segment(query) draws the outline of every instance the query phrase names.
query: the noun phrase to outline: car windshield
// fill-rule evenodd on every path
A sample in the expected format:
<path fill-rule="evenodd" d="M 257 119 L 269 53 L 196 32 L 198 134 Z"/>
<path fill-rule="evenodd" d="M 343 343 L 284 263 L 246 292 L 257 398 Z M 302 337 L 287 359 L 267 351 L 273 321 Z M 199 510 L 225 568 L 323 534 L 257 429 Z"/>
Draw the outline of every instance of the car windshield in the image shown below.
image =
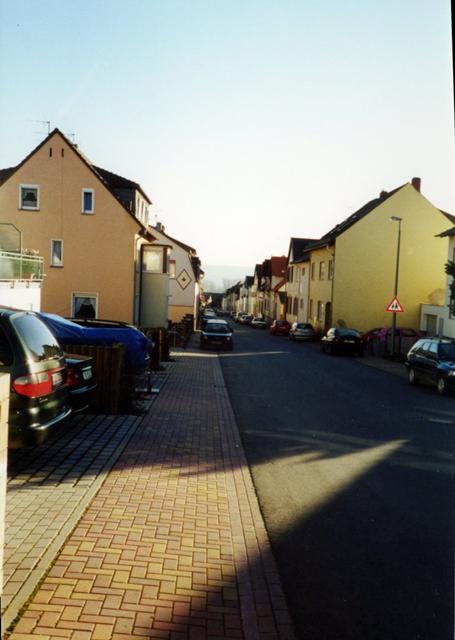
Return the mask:
<path fill-rule="evenodd" d="M 228 326 L 224 324 L 220 323 L 209 323 L 204 330 L 205 333 L 211 333 L 226 334 L 230 333 L 230 330 Z"/>
<path fill-rule="evenodd" d="M 439 345 L 439 355 L 442 360 L 455 360 L 455 343 L 443 343 Z"/>
<path fill-rule="evenodd" d="M 312 329 L 312 326 L 310 324 L 304 323 L 298 323 L 296 326 L 296 328 L 301 329 Z"/>
<path fill-rule="evenodd" d="M 56 338 L 42 321 L 32 314 L 21 314 L 12 318 L 12 323 L 26 350 L 35 362 L 48 359 L 56 356 L 60 357 L 63 356 L 63 352 Z"/>
<path fill-rule="evenodd" d="M 359 333 L 355 330 L 351 329 L 337 329 L 337 330 L 336 334 L 341 337 L 359 337 Z"/>

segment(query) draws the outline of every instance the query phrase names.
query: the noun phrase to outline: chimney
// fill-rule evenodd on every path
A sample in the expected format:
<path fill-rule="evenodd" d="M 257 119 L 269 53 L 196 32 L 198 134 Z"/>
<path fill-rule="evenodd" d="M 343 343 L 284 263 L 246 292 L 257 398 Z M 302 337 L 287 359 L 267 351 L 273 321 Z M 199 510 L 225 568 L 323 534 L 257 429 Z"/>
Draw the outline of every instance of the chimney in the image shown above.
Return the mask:
<path fill-rule="evenodd" d="M 161 232 L 164 233 L 164 225 L 160 222 L 156 222 L 156 229 Z"/>
<path fill-rule="evenodd" d="M 419 177 L 413 177 L 411 183 L 414 188 L 420 193 L 421 189 L 421 178 Z"/>

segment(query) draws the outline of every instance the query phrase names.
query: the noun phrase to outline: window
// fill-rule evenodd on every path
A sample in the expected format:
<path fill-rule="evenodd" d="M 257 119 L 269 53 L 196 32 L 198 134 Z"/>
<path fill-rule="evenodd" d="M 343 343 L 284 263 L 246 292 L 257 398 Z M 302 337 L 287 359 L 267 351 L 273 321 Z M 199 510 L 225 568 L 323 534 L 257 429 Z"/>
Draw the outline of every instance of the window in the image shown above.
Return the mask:
<path fill-rule="evenodd" d="M 319 264 L 319 280 L 324 280 L 325 278 L 325 262 L 323 261 L 322 260 Z"/>
<path fill-rule="evenodd" d="M 311 280 L 314 280 L 315 276 L 315 263 L 312 263 L 311 266 Z"/>
<path fill-rule="evenodd" d="M 175 260 L 170 260 L 169 267 L 169 274 L 171 279 L 175 279 L 176 275 L 176 264 Z"/>
<path fill-rule="evenodd" d="M 304 302 L 302 297 L 300 300 L 300 310 L 303 310 L 303 304 Z"/>
<path fill-rule="evenodd" d="M 39 210 L 39 185 L 31 185 L 21 184 L 19 188 L 19 208 L 26 210 Z"/>
<path fill-rule="evenodd" d="M 313 301 L 314 300 L 310 299 L 309 306 L 309 315 L 310 321 L 313 317 Z"/>
<path fill-rule="evenodd" d="M 98 293 L 86 293 L 74 292 L 72 295 L 72 317 L 83 319 L 86 318 L 96 318 L 98 315 Z"/>
<path fill-rule="evenodd" d="M 54 267 L 63 267 L 63 240 L 53 239 L 51 242 L 51 259 L 50 264 Z"/>
<path fill-rule="evenodd" d="M 90 214 L 94 213 L 94 189 L 82 189 L 82 213 L 86 214 Z"/>
<path fill-rule="evenodd" d="M 298 299 L 296 296 L 293 301 L 293 315 L 297 315 L 298 311 Z"/>
<path fill-rule="evenodd" d="M 322 301 L 318 301 L 317 306 L 317 318 L 318 322 L 322 322 L 323 318 L 323 306 L 324 306 Z"/>
<path fill-rule="evenodd" d="M 292 308 L 292 298 L 290 295 L 287 299 L 287 306 L 286 310 L 290 315 Z"/>
<path fill-rule="evenodd" d="M 328 265 L 328 279 L 331 280 L 333 279 L 333 259 L 330 259 Z"/>
<path fill-rule="evenodd" d="M 143 271 L 151 273 L 163 273 L 163 247 L 154 247 L 148 246 L 143 248 Z"/>

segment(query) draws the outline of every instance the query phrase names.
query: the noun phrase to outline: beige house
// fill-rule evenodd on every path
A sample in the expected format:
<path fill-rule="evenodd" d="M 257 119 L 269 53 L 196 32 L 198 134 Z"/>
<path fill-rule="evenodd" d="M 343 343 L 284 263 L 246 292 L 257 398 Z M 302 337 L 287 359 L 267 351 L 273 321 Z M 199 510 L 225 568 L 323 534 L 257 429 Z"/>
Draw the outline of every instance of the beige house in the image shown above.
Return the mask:
<path fill-rule="evenodd" d="M 142 259 L 155 239 L 147 225 L 150 200 L 138 184 L 92 164 L 59 130 L 55 130 L 16 167 L 0 170 L 0 221 L 14 224 L 21 231 L 23 248 L 37 250 L 44 258 L 44 283 L 42 293 L 42 310 L 70 317 L 84 315 L 140 323 L 140 311 L 149 301 L 144 300 L 141 289 Z M 155 267 L 167 274 L 166 254 L 162 252 L 158 268 L 155 255 L 151 257 Z"/>
<path fill-rule="evenodd" d="M 160 245 L 168 247 L 169 265 L 169 284 L 167 293 L 168 299 L 167 317 L 174 323 L 179 323 L 187 314 L 194 317 L 194 326 L 196 326 L 198 316 L 201 291 L 201 283 L 203 276 L 201 265 L 196 249 L 168 235 L 162 223 L 158 223 L 150 230 Z"/>
<path fill-rule="evenodd" d="M 308 315 L 308 297 L 310 265 L 310 256 L 308 252 L 308 247 L 314 240 L 303 238 L 297 238 L 293 237 L 290 240 L 288 255 L 288 268 L 286 288 L 286 318 L 290 323 L 297 322 L 305 322 Z"/>

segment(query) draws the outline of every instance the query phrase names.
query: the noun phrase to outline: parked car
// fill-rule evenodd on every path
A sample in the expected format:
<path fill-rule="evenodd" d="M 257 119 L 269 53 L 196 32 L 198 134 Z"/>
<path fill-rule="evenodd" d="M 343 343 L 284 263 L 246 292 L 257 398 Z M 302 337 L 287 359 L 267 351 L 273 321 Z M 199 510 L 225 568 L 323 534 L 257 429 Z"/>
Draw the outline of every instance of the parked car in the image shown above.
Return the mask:
<path fill-rule="evenodd" d="M 237 312 L 234 318 L 234 319 L 236 323 L 240 323 L 241 317 L 247 314 L 244 312 Z"/>
<path fill-rule="evenodd" d="M 329 328 L 326 335 L 321 338 L 321 350 L 325 353 L 334 354 L 338 353 L 355 354 L 353 355 L 363 356 L 364 348 L 361 335 L 357 330 L 349 328 Z"/>
<path fill-rule="evenodd" d="M 34 312 L 22 311 L 0 306 L 0 372 L 9 373 L 11 377 L 9 415 L 9 431 L 8 446 L 12 448 L 43 443 L 51 431 L 64 426 L 64 421 L 72 412 L 68 401 L 67 372 L 63 351 L 54 335 Z"/>
<path fill-rule="evenodd" d="M 286 320 L 274 320 L 270 327 L 270 334 L 275 335 L 288 335 L 291 327 L 290 323 Z"/>
<path fill-rule="evenodd" d="M 411 384 L 416 384 L 420 382 L 431 384 L 436 386 L 438 392 L 442 395 L 455 389 L 455 342 L 447 339 L 431 338 L 422 338 L 417 341 L 409 351 L 405 364 L 408 371 L 408 379 Z"/>
<path fill-rule="evenodd" d="M 93 357 L 76 354 L 71 354 L 65 353 L 65 362 L 67 366 L 67 380 L 69 396 L 69 402 L 72 409 L 73 413 L 79 413 L 88 410 L 94 399 L 94 395 L 97 387 L 95 380 L 93 368 Z"/>
<path fill-rule="evenodd" d="M 232 330 L 227 323 L 218 320 L 218 321 L 209 321 L 201 332 L 200 341 L 200 348 L 201 350 L 206 348 L 213 347 L 221 349 L 233 350 L 233 345 Z"/>
<path fill-rule="evenodd" d="M 267 326 L 267 323 L 263 317 L 261 316 L 256 316 L 252 318 L 251 322 L 251 326 L 254 328 L 264 328 L 264 330 Z"/>
<path fill-rule="evenodd" d="M 391 350 L 391 343 L 392 331 L 391 327 L 377 327 L 362 334 L 362 340 L 364 347 L 370 351 L 375 351 L 383 352 Z M 395 349 L 400 352 L 407 353 L 412 346 L 423 334 L 411 328 L 405 327 L 396 327 L 395 334 Z"/>
<path fill-rule="evenodd" d="M 240 317 L 239 322 L 241 324 L 247 325 L 251 325 L 252 320 L 253 318 L 251 315 L 245 314 Z"/>
<path fill-rule="evenodd" d="M 315 338 L 315 332 L 313 326 L 309 323 L 294 322 L 291 327 L 289 333 L 289 338 L 292 340 L 309 341 L 313 341 Z"/>

